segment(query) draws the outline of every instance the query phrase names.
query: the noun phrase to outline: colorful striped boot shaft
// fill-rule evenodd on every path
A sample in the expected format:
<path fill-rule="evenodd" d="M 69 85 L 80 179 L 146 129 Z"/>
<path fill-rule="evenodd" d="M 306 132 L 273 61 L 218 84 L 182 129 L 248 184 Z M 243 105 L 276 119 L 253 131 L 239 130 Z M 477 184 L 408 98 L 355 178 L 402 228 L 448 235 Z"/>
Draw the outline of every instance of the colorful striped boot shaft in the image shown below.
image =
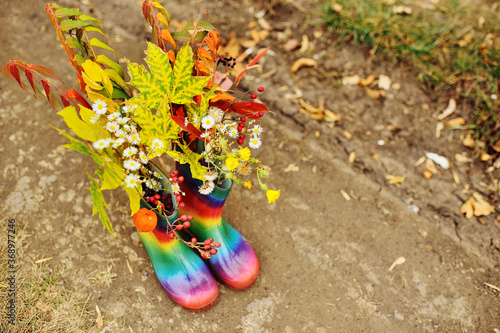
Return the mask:
<path fill-rule="evenodd" d="M 203 260 L 189 247 L 177 239 L 172 239 L 167 235 L 170 231 L 166 218 L 164 216 L 157 214 L 158 218 L 157 226 L 153 231 L 147 232 L 138 232 L 143 244 L 150 258 L 157 277 L 167 294 L 178 304 L 190 310 L 196 311 L 205 309 L 214 304 L 217 299 L 219 291 L 217 284 L 209 269 Z M 146 201 L 141 200 L 141 208 L 153 209 Z M 177 219 L 177 211 L 167 218 L 171 223 Z"/>
<path fill-rule="evenodd" d="M 206 195 L 199 193 L 198 189 L 202 182 L 192 178 L 188 165 L 178 165 L 179 176 L 185 176 L 181 188 L 185 193 L 183 200 L 186 207 L 179 209 L 179 213 L 194 216 L 189 229 L 200 242 L 212 238 L 221 244 L 217 254 L 206 261 L 216 276 L 229 287 L 240 290 L 247 288 L 256 280 L 259 272 L 259 263 L 256 254 L 247 240 L 235 229 L 224 220 L 221 216 L 224 204 L 232 187 L 232 180 L 226 180 L 214 189 L 212 193 Z"/>

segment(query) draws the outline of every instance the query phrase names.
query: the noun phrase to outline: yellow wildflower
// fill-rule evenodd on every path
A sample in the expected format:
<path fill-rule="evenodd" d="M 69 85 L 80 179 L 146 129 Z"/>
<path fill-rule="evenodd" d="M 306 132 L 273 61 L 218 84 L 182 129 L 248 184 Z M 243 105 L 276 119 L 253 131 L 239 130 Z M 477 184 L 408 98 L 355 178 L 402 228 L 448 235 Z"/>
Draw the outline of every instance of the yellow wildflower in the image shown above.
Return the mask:
<path fill-rule="evenodd" d="M 239 164 L 239 160 L 236 158 L 232 157 L 228 157 L 225 161 L 225 163 L 229 171 L 233 171 Z"/>
<path fill-rule="evenodd" d="M 252 185 L 251 181 L 248 181 L 243 184 L 246 188 L 251 189 Z"/>
<path fill-rule="evenodd" d="M 245 160 L 243 161 L 248 161 L 250 157 L 251 153 L 251 152 L 248 147 L 244 147 L 246 148 L 242 148 L 238 151 L 240 159 Z"/>
<path fill-rule="evenodd" d="M 280 195 L 280 191 L 282 190 L 269 190 L 269 188 L 266 192 L 266 195 L 268 199 L 268 202 L 269 204 L 272 203 L 278 199 Z"/>

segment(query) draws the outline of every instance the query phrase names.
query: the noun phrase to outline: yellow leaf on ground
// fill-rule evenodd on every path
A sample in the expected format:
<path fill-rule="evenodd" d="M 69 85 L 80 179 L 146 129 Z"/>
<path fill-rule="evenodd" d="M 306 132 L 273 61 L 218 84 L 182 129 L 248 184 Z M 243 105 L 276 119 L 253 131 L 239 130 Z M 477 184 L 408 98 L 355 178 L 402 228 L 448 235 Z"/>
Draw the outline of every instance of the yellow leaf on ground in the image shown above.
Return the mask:
<path fill-rule="evenodd" d="M 472 32 L 468 32 L 470 33 L 465 34 L 461 40 L 456 43 L 461 47 L 464 47 L 468 45 L 471 42 L 474 35 L 474 33 Z"/>
<path fill-rule="evenodd" d="M 359 85 L 363 86 L 367 86 L 374 82 L 376 78 L 376 77 L 373 73 L 366 78 L 359 81 Z"/>
<path fill-rule="evenodd" d="M 386 92 L 383 90 L 377 90 L 373 89 L 365 88 L 365 90 L 368 96 L 373 99 L 378 99 L 386 96 Z"/>
<path fill-rule="evenodd" d="M 450 98 L 447 108 L 441 113 L 443 114 L 438 115 L 437 118 L 438 120 L 442 120 L 450 115 L 455 112 L 456 108 L 456 101 L 452 98 L 451 100 Z"/>
<path fill-rule="evenodd" d="M 342 11 L 343 7 L 342 5 L 336 2 L 333 2 L 331 5 L 331 9 L 336 12 L 338 13 Z"/>
<path fill-rule="evenodd" d="M 446 122 L 446 126 L 461 126 L 465 125 L 466 122 L 464 118 L 462 117 L 457 117 L 459 118 L 455 118 Z"/>
<path fill-rule="evenodd" d="M 475 144 L 475 142 L 470 133 L 469 133 L 463 141 L 463 145 L 470 148 L 474 148 Z"/>
<path fill-rule="evenodd" d="M 472 197 L 469 198 L 462 206 L 460 210 L 461 214 L 466 214 L 466 218 L 469 219 L 473 216 L 486 216 L 491 214 L 495 209 L 495 207 L 491 205 L 479 194 L 475 192 Z"/>
<path fill-rule="evenodd" d="M 404 6 L 394 6 L 393 9 L 393 13 L 396 14 L 403 14 L 410 15 L 412 13 L 412 9 L 410 7 Z"/>
<path fill-rule="evenodd" d="M 359 84 L 360 81 L 360 77 L 358 75 L 355 75 L 351 76 L 347 76 L 342 78 L 342 81 L 343 85 L 355 85 Z"/>
<path fill-rule="evenodd" d="M 488 154 L 484 152 L 481 155 L 480 159 L 482 160 L 480 161 L 488 161 L 492 159 L 493 157 L 493 156 Z"/>
<path fill-rule="evenodd" d="M 405 177 L 399 176 L 390 175 L 386 175 L 386 178 L 389 182 L 389 184 L 398 184 L 402 183 L 405 179 Z"/>
<path fill-rule="evenodd" d="M 99 329 L 101 329 L 102 328 L 104 324 L 102 316 L 99 308 L 97 304 L 96 306 L 96 310 L 97 314 L 96 323 Z"/>
<path fill-rule="evenodd" d="M 430 170 L 426 169 L 424 169 L 423 174 L 424 178 L 429 179 L 431 178 L 433 174 Z"/>
<path fill-rule="evenodd" d="M 461 207 L 460 209 L 460 213 L 465 214 L 466 218 L 468 219 L 472 218 L 472 217 L 474 214 L 473 204 L 474 200 L 471 196 Z"/>
<path fill-rule="evenodd" d="M 297 39 L 291 38 L 293 39 L 289 39 L 283 46 L 283 49 L 288 52 L 289 52 L 297 48 L 301 45 L 300 43 Z"/>
<path fill-rule="evenodd" d="M 317 63 L 314 59 L 306 58 L 301 58 L 296 61 L 295 61 L 291 67 L 291 72 L 293 73 L 295 72 L 302 67 L 312 67 L 316 68 L 317 67 Z"/>
<path fill-rule="evenodd" d="M 378 86 L 380 89 L 389 90 L 391 86 L 392 81 L 391 80 L 389 76 L 384 75 L 380 75 L 379 78 L 378 82 Z"/>

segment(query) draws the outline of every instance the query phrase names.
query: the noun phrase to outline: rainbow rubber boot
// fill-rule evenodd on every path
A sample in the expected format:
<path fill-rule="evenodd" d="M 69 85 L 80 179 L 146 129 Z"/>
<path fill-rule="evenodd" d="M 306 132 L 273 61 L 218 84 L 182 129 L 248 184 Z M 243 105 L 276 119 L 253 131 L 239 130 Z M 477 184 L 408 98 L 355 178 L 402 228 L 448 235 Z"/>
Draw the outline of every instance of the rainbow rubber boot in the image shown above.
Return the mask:
<path fill-rule="evenodd" d="M 148 232 L 138 232 L 144 246 L 149 256 L 159 281 L 169 297 L 184 308 L 194 311 L 204 310 L 214 304 L 217 299 L 219 292 L 217 284 L 209 269 L 205 263 L 192 249 L 182 242 L 177 239 L 173 239 L 168 236 L 170 231 L 169 226 L 165 217 L 157 213 L 158 220 L 155 230 Z M 153 209 L 146 201 L 141 200 L 141 208 Z M 177 212 L 175 212 L 167 218 L 171 223 L 177 219 Z"/>
<path fill-rule="evenodd" d="M 224 204 L 232 187 L 232 181 L 227 179 L 220 185 L 215 187 L 212 193 L 206 195 L 199 193 L 198 189 L 202 182 L 193 178 L 187 164 L 177 164 L 178 175 L 185 177 L 181 187 L 185 194 L 183 200 L 185 204 L 184 208 L 179 208 L 179 214 L 185 214 L 193 216 L 189 230 L 200 242 L 210 238 L 221 244 L 217 254 L 206 260 L 213 273 L 224 283 L 233 289 L 242 290 L 251 286 L 258 277 L 259 269 L 259 262 L 253 249 L 247 240 L 221 217 Z"/>

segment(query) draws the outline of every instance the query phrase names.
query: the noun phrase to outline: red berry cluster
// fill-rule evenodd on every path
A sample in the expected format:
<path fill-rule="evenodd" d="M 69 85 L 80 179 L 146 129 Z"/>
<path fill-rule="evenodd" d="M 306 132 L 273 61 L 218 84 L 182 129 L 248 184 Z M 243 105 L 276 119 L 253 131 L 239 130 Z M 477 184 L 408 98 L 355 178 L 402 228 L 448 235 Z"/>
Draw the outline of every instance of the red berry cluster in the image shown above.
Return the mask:
<path fill-rule="evenodd" d="M 240 123 L 238 124 L 237 131 L 241 133 L 237 141 L 239 145 L 242 145 L 246 136 L 247 135 L 243 134 L 245 127 L 245 122 L 248 120 L 244 117 L 240 117 Z M 264 116 L 264 112 L 261 111 L 256 114 L 257 117 L 260 118 Z M 253 93 L 249 95 L 251 99 L 255 99 L 257 98 L 257 94 Z M 258 87 L 257 90 L 258 92 L 262 92 L 264 91 L 264 87 Z M 247 107 L 252 107 L 253 103 L 251 102 L 247 102 Z"/>
<path fill-rule="evenodd" d="M 217 242 L 216 242 L 211 238 L 208 239 L 203 242 L 198 242 L 197 238 L 193 237 L 190 243 L 192 247 L 196 247 L 199 249 L 201 256 L 204 259 L 208 259 L 212 257 L 210 256 L 216 255 L 218 252 L 217 248 L 220 248 L 221 244 Z"/>
<path fill-rule="evenodd" d="M 179 176 L 178 178 L 178 172 L 177 170 L 173 170 L 170 175 L 170 181 L 174 184 L 180 184 L 184 181 L 184 177 L 183 176 Z M 174 195 L 176 195 L 175 199 L 179 206 L 179 208 L 183 208 L 185 205 L 182 201 L 182 197 L 181 193 L 174 193 Z"/>

